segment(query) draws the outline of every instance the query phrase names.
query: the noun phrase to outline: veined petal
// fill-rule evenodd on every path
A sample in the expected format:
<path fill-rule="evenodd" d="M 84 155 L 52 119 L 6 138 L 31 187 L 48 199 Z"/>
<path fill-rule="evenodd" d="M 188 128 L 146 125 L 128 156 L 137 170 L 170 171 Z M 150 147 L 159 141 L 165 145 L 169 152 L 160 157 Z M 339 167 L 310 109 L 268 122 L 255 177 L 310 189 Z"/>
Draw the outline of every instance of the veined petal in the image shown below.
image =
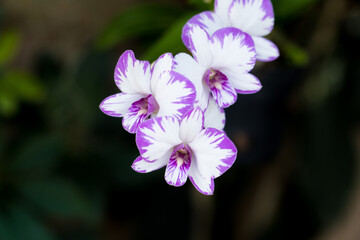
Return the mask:
<path fill-rule="evenodd" d="M 217 16 L 219 16 L 219 17 L 224 24 L 224 28 L 226 26 L 230 26 L 229 13 L 230 8 L 232 4 L 233 0 L 215 0 L 214 6 L 214 10 Z"/>
<path fill-rule="evenodd" d="M 189 145 L 193 153 L 196 157 L 196 162 L 199 173 L 206 179 L 211 178 L 213 179 L 221 175 L 232 166 L 236 158 L 237 150 L 235 146 L 225 133 L 219 130 L 212 128 L 207 128 L 202 131 Z"/>
<path fill-rule="evenodd" d="M 139 125 L 146 120 L 149 115 L 148 108 L 148 98 L 150 97 L 146 97 L 139 100 L 133 103 L 128 110 L 124 116 L 122 121 L 124 129 L 126 130 L 130 133 L 135 133 Z"/>
<path fill-rule="evenodd" d="M 140 61 L 136 59 L 134 53 L 130 50 L 126 50 L 120 57 L 118 61 L 115 69 L 114 78 L 116 84 L 122 92 L 126 93 L 147 95 L 150 94 L 150 65 L 148 61 Z"/>
<path fill-rule="evenodd" d="M 195 61 L 189 54 L 184 53 L 180 53 L 175 56 L 174 61 L 175 59 L 175 64 L 174 71 L 179 73 L 184 76 L 188 79 L 194 84 L 196 91 L 196 95 L 195 104 L 203 110 L 205 110 L 208 104 L 210 94 L 209 90 L 207 86 L 203 81 L 203 77 L 206 71 L 206 69 Z"/>
<path fill-rule="evenodd" d="M 151 71 L 151 82 L 150 82 L 152 90 L 154 88 L 155 88 L 162 73 L 172 71 L 174 66 L 174 62 L 173 57 L 171 53 L 165 53 L 158 58 L 153 65 Z"/>
<path fill-rule="evenodd" d="M 202 111 L 199 107 L 195 108 L 194 108 L 185 114 L 180 124 L 180 139 L 185 143 L 191 142 L 201 131 L 204 127 L 204 115 Z"/>
<path fill-rule="evenodd" d="M 184 185 L 187 179 L 189 170 L 191 163 L 191 155 L 190 150 L 187 145 L 185 147 L 183 143 L 175 148 L 171 156 L 165 171 L 165 178 L 166 182 L 170 185 L 176 186 L 180 186 Z"/>
<path fill-rule="evenodd" d="M 182 142 L 179 137 L 179 123 L 177 119 L 173 117 L 156 117 L 148 120 L 142 123 L 139 127 L 137 131 L 136 138 L 136 143 L 141 155 L 145 161 L 153 162 L 163 158 L 163 157 L 172 153 L 174 147 L 178 145 Z"/>
<path fill-rule="evenodd" d="M 209 38 L 210 38 L 208 34 L 204 29 L 197 25 L 192 25 L 189 30 L 189 34 L 190 50 L 194 57 L 196 61 L 206 69 L 210 67 L 212 62 L 212 56 L 210 50 L 210 42 Z"/>
<path fill-rule="evenodd" d="M 272 5 L 270 0 L 235 0 L 230 9 L 229 14 L 230 19 L 232 26 L 236 27 L 249 34 L 253 36 L 263 36 L 268 34 L 272 31 L 274 24 L 274 14 Z"/>
<path fill-rule="evenodd" d="M 192 163 L 190 167 L 188 175 L 190 180 L 196 189 L 203 194 L 208 195 L 212 195 L 214 190 L 214 183 L 213 179 L 207 176 L 206 177 L 200 174 L 197 164 L 197 160 L 195 156 L 193 154 L 192 156 Z"/>
<path fill-rule="evenodd" d="M 253 37 L 254 43 L 255 44 L 256 56 L 257 60 L 267 62 L 272 61 L 279 57 L 279 51 L 276 45 L 271 41 L 265 38 L 261 37 Z"/>
<path fill-rule="evenodd" d="M 235 103 L 237 98 L 237 94 L 234 88 L 233 88 L 229 82 L 227 77 L 222 73 L 220 71 L 212 70 L 209 69 L 206 73 L 204 77 L 205 82 L 206 82 L 209 87 L 213 97 L 216 102 L 219 106 L 219 107 L 224 108 L 228 107 L 234 103 Z"/>
<path fill-rule="evenodd" d="M 157 102 L 159 106 L 159 110 L 157 114 L 158 117 L 165 116 L 173 116 L 180 120 L 185 113 L 192 108 L 196 97 L 196 93 L 194 85 L 190 82 L 187 78 L 180 74 L 172 71 L 171 72 L 167 71 L 162 73 L 157 81 L 156 88 L 152 88 L 153 95 Z"/>
<path fill-rule="evenodd" d="M 134 171 L 141 173 L 146 173 L 154 171 L 159 169 L 163 167 L 168 163 L 170 156 L 170 154 L 169 154 L 153 162 L 150 162 L 146 161 L 140 156 L 134 161 L 131 167 L 132 167 Z"/>
<path fill-rule="evenodd" d="M 224 73 L 227 75 L 230 83 L 233 86 L 237 93 L 244 94 L 252 94 L 257 92 L 261 90 L 262 86 L 259 80 L 253 75 L 249 73 L 245 74 L 236 74 L 229 72 Z"/>
<path fill-rule="evenodd" d="M 256 54 L 253 41 L 251 37 L 247 34 L 235 28 L 224 28 L 217 31 L 213 34 L 211 38 L 211 42 L 210 46 L 213 60 L 211 65 L 212 69 L 218 70 L 222 72 L 225 70 L 230 70 L 237 73 L 246 73 L 250 71 L 254 67 L 256 60 Z"/>
<path fill-rule="evenodd" d="M 223 129 L 225 125 L 225 114 L 224 109 L 220 108 L 213 98 L 210 98 L 208 107 L 205 112 L 204 115 L 204 127 L 207 128 L 212 127 L 210 128 L 215 128 L 220 130 L 224 130 Z"/>
<path fill-rule="evenodd" d="M 117 117 L 123 117 L 132 104 L 133 102 L 137 101 L 143 97 L 143 95 L 139 94 L 135 94 L 117 93 L 119 94 L 115 94 L 108 97 L 102 101 L 99 107 L 100 107 L 101 111 L 110 116 Z"/>
<path fill-rule="evenodd" d="M 197 25 L 203 28 L 208 34 L 210 36 L 217 30 L 221 28 L 228 26 L 222 23 L 224 22 L 217 16 L 217 15 L 210 11 L 205 11 L 192 17 L 184 26 L 182 32 L 182 40 L 185 46 L 190 50 L 191 50 L 190 37 L 189 31 L 190 31 L 192 25 Z"/>

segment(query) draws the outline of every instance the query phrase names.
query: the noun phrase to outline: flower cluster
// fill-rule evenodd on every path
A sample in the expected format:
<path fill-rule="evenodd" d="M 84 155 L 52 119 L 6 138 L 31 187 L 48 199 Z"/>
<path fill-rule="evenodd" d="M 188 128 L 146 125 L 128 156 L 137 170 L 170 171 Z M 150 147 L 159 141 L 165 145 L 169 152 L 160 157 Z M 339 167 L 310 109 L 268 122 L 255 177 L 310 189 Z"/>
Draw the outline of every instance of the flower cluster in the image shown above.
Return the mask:
<path fill-rule="evenodd" d="M 211 195 L 214 190 L 214 180 L 230 168 L 236 159 L 237 151 L 235 146 L 223 130 L 225 123 L 224 109 L 237 102 L 237 94 L 249 94 L 258 92 L 262 87 L 260 81 L 249 72 L 253 69 L 256 61 L 272 61 L 280 55 L 276 45 L 263 37 L 272 31 L 274 20 L 273 8 L 270 0 L 215 0 L 214 12 L 206 11 L 192 17 L 183 27 L 182 40 L 192 55 L 180 53 L 174 57 L 169 53 L 162 54 L 152 66 L 148 61 L 137 61 L 133 52 L 129 50 L 123 53 L 117 63 L 114 76 L 116 84 L 121 92 L 106 98 L 100 105 L 100 109 L 109 116 L 122 117 L 123 127 L 130 133 L 136 133 L 136 143 L 141 155 L 133 162 L 132 169 L 143 174 L 166 166 L 165 179 L 168 184 L 175 186 L 183 186 L 188 177 L 197 190 L 204 194 Z"/>

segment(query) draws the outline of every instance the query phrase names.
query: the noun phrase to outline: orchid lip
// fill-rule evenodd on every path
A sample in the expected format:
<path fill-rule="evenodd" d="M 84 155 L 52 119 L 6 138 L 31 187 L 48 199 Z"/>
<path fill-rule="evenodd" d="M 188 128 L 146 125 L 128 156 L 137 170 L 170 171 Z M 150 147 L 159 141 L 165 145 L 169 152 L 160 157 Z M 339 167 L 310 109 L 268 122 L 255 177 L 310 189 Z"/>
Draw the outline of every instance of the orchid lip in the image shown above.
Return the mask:
<path fill-rule="evenodd" d="M 227 77 L 222 73 L 220 71 L 216 70 L 210 68 L 210 69 L 207 70 L 204 75 L 204 80 L 211 90 L 215 90 L 216 89 L 221 91 L 223 88 L 223 86 L 224 82 L 228 81 Z"/>

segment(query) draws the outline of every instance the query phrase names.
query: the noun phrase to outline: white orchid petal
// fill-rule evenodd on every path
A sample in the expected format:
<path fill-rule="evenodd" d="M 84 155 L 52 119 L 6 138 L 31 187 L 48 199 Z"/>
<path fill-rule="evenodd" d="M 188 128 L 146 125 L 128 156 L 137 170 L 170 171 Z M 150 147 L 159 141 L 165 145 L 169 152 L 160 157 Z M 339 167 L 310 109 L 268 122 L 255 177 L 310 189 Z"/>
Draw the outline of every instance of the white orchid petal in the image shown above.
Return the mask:
<path fill-rule="evenodd" d="M 129 50 L 123 53 L 120 57 L 116 66 L 114 76 L 115 82 L 116 84 L 122 92 L 132 94 L 141 94 L 146 95 L 150 94 L 150 65 L 148 61 L 140 61 L 135 58 L 133 51 Z"/>
<path fill-rule="evenodd" d="M 132 103 L 137 101 L 143 97 L 145 97 L 143 95 L 139 94 L 135 94 L 117 93 L 119 94 L 115 94 L 108 97 L 102 101 L 99 107 L 100 107 L 101 111 L 110 116 L 117 117 L 123 117 L 132 104 Z"/>
<path fill-rule="evenodd" d="M 235 146 L 225 133 L 219 130 L 212 128 L 207 128 L 202 131 L 189 145 L 193 153 L 196 158 L 196 163 L 198 171 L 205 179 L 211 178 L 213 179 L 218 177 L 231 167 L 234 162 L 236 158 L 237 151 Z"/>
<path fill-rule="evenodd" d="M 273 8 L 270 0 L 235 0 L 231 6 L 229 11 L 229 15 L 232 26 L 236 27 L 249 34 L 253 36 L 263 36 L 268 34 L 272 31 L 274 24 L 274 17 Z"/>
<path fill-rule="evenodd" d="M 208 107 L 205 112 L 204 115 L 204 127 L 207 128 L 212 127 L 210 128 L 215 128 L 221 130 L 223 130 L 225 125 L 225 114 L 224 109 L 220 108 L 213 98 L 210 98 Z"/>
<path fill-rule="evenodd" d="M 203 110 L 205 110 L 208 104 L 210 94 L 209 89 L 202 79 L 206 71 L 206 69 L 195 61 L 189 54 L 184 53 L 180 53 L 175 56 L 174 61 L 175 59 L 175 65 L 174 70 L 184 76 L 188 79 L 194 84 L 196 91 L 196 98 L 194 103 L 198 106 Z"/>
<path fill-rule="evenodd" d="M 275 44 L 271 41 L 265 38 L 261 37 L 253 37 L 256 52 L 257 56 L 257 60 L 267 62 L 272 61 L 279 57 L 279 50 Z"/>
<path fill-rule="evenodd" d="M 180 124 L 180 139 L 185 143 L 191 142 L 196 136 L 200 133 L 204 126 L 204 115 L 202 111 L 199 107 L 197 107 L 186 113 L 182 120 Z"/>
<path fill-rule="evenodd" d="M 179 137 L 179 123 L 177 119 L 173 117 L 156 117 L 148 120 L 142 123 L 139 127 L 137 131 L 136 138 L 136 143 L 141 155 L 146 161 L 153 162 L 159 160 L 167 154 L 171 154 L 174 147 L 178 145 L 182 142 Z"/>

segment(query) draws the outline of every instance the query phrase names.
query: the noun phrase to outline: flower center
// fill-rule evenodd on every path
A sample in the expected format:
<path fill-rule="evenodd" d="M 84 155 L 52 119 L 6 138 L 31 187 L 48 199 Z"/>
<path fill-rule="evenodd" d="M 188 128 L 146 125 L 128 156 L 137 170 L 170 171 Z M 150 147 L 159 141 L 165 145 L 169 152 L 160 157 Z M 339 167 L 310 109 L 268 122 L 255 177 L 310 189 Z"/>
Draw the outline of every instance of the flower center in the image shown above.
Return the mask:
<path fill-rule="evenodd" d="M 134 102 L 130 108 L 130 110 L 138 116 L 143 116 L 147 117 L 151 114 L 158 111 L 159 110 L 159 106 L 156 101 L 154 97 L 150 94 L 150 95 L 135 102 Z"/>
<path fill-rule="evenodd" d="M 219 71 L 210 68 L 210 69 L 207 70 L 204 76 L 204 80 L 211 90 L 220 90 L 220 92 L 223 88 L 223 84 L 227 81 L 227 77 Z"/>
<path fill-rule="evenodd" d="M 190 162 L 191 158 L 191 156 L 189 150 L 187 146 L 182 145 L 182 146 L 175 151 L 171 157 L 171 159 L 175 160 L 178 167 L 180 167 L 184 164 L 188 164 Z"/>

